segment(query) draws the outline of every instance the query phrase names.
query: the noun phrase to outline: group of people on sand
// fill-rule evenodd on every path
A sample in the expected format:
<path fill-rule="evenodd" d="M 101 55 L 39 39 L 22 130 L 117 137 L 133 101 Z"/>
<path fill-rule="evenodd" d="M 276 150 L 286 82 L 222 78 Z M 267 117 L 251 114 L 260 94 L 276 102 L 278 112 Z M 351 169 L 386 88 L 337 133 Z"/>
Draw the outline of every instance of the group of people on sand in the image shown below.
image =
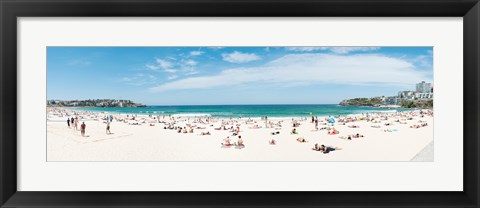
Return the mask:
<path fill-rule="evenodd" d="M 78 126 L 79 120 L 77 116 L 75 117 L 67 118 L 67 124 L 68 128 L 71 128 L 71 125 L 73 125 L 73 130 L 78 130 Z M 86 126 L 86 125 L 83 121 L 81 125 L 80 124 L 80 128 L 81 136 L 83 137 L 85 136 Z"/>
<path fill-rule="evenodd" d="M 72 125 L 74 130 L 77 130 L 78 126 L 78 117 L 70 117 L 72 118 L 67 118 L 67 124 L 68 128 L 71 128 L 71 124 Z"/>
<path fill-rule="evenodd" d="M 231 143 L 231 140 L 229 136 L 223 140 L 224 142 L 225 143 L 221 143 L 223 147 L 229 147 L 231 146 L 242 147 L 246 146 L 244 144 L 244 142 L 241 136 L 241 135 L 238 135 L 238 137 L 237 142 Z"/>
<path fill-rule="evenodd" d="M 177 129 L 177 133 L 194 133 L 194 131 L 193 127 L 190 126 L 188 130 L 187 131 L 187 127 L 178 127 Z"/>
<path fill-rule="evenodd" d="M 427 127 L 428 125 L 428 123 L 423 123 L 418 125 L 416 124 L 415 124 L 409 127 L 412 128 L 418 128 L 416 129 L 423 127 Z"/>
<path fill-rule="evenodd" d="M 361 138 L 365 136 L 358 133 L 355 134 L 351 135 L 346 136 L 348 137 L 342 136 L 338 138 L 344 139 L 351 140 L 353 139 L 351 138 Z"/>
<path fill-rule="evenodd" d="M 84 121 L 83 120 L 81 125 L 80 123 L 80 129 L 78 129 L 78 126 L 79 120 L 78 116 L 74 116 L 76 117 L 67 118 L 67 124 L 68 128 L 72 128 L 70 127 L 73 126 L 73 130 L 80 130 L 81 136 L 84 137 L 85 137 L 86 129 L 86 125 Z M 106 129 L 105 130 L 106 134 L 112 134 L 111 129 L 111 121 L 113 121 L 113 117 L 107 117 L 107 121 L 103 123 L 107 124 L 106 125 Z"/>

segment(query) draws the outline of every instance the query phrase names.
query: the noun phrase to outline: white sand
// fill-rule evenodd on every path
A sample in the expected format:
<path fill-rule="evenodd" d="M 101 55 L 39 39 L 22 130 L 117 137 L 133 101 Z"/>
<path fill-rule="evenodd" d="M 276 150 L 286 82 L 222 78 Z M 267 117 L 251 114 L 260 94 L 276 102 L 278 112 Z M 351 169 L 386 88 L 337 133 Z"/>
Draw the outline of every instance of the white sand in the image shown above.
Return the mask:
<path fill-rule="evenodd" d="M 433 117 L 427 116 L 421 118 L 417 116 L 410 120 L 406 120 L 407 124 L 400 124 L 390 117 L 389 121 L 394 125 L 390 126 L 384 126 L 385 121 L 378 123 L 373 123 L 362 120 L 343 125 L 335 124 L 335 128 L 340 131 L 340 135 L 328 135 L 326 130 L 314 131 L 314 124 L 309 120 L 300 121 L 301 126 L 297 128 L 299 135 L 291 135 L 292 126 L 291 119 L 284 119 L 281 130 L 266 128 L 263 121 L 257 120 L 257 124 L 264 127 L 260 129 L 249 129 L 255 124 L 245 124 L 245 119 L 241 124 L 241 134 L 246 147 L 242 149 L 220 147 L 225 137 L 230 136 L 233 142 L 237 142 L 237 137 L 231 136 L 232 132 L 225 130 L 213 130 L 221 125 L 219 121 L 211 125 L 196 124 L 207 129 L 195 129 L 193 133 L 179 133 L 175 130 L 164 130 L 164 123 L 155 123 L 155 127 L 147 124 L 137 125 L 131 125 L 115 120 L 111 123 L 111 130 L 113 134 L 107 135 L 105 131 L 106 125 L 102 120 L 80 119 L 80 123 L 84 120 L 87 126 L 86 131 L 87 137 L 81 137 L 80 132 L 67 127 L 66 117 L 50 114 L 47 123 L 47 161 L 409 161 L 433 141 Z M 311 150 L 315 143 L 342 148 L 342 150 L 331 152 L 327 154 Z M 347 140 L 338 137 L 359 133 L 366 137 Z M 422 158 L 433 158 L 433 143 L 431 149 L 422 154 Z M 414 124 L 419 124 L 427 122 L 428 126 L 416 129 L 408 127 Z M 300 136 L 304 137 L 308 142 L 300 143 L 295 140 Z M 270 145 L 268 141 L 273 138 L 277 141 L 277 145 Z M 209 131 L 212 135 L 200 136 L 199 133 Z M 348 128 L 352 124 L 360 126 L 360 128 Z M 185 126 L 186 122 L 178 122 L 178 126 Z M 385 132 L 386 129 L 398 129 L 393 132 Z M 279 135 L 270 135 L 274 131 L 280 131 Z M 372 128 L 371 125 L 380 125 L 382 128 Z M 319 125 L 320 129 L 326 125 Z"/>

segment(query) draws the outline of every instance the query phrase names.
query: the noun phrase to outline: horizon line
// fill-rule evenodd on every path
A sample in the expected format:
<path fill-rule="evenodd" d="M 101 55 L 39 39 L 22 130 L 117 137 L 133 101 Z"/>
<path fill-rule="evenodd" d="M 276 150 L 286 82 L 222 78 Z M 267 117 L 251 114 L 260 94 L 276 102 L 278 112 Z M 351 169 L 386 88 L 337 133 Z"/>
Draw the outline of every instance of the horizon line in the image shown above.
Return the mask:
<path fill-rule="evenodd" d="M 159 107 L 178 106 L 231 106 L 250 105 L 340 105 L 337 103 L 316 103 L 314 104 L 179 104 L 163 105 L 155 104 L 151 105 L 145 104 L 146 107 Z M 90 106 L 93 107 L 97 107 L 95 106 Z M 99 107 L 102 108 L 106 108 L 104 107 Z M 123 108 L 121 107 L 116 107 L 119 108 Z M 114 106 L 113 108 L 115 108 Z"/>

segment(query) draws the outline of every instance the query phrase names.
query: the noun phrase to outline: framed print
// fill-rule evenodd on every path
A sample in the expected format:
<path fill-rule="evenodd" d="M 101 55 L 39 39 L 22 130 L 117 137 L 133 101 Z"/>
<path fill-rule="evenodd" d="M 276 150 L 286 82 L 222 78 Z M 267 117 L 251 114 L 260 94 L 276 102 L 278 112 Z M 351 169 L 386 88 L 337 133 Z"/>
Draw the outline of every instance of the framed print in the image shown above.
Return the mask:
<path fill-rule="evenodd" d="M 354 1 L 340 2 L 318 1 L 219 1 L 95 1 L 2 1 L 1 104 L 1 207 L 56 206 L 61 207 L 138 206 L 215 206 L 222 207 L 292 206 L 412 207 L 419 206 L 478 207 L 478 37 L 479 13 L 478 1 Z"/>
<path fill-rule="evenodd" d="M 208 47 L 63 47 L 47 47 L 47 162 L 60 161 L 225 161 L 280 161 L 434 161 L 433 134 L 433 47 Z M 81 97 L 100 97 L 107 93 L 117 97 L 135 97 L 125 91 L 145 94 L 137 96 L 136 101 L 120 99 L 77 99 Z M 132 68 L 125 68 L 121 66 L 137 65 L 137 60 L 147 56 L 157 57 L 148 62 Z M 368 94 L 382 90 L 393 95 L 383 94 L 365 98 L 355 98 L 362 93 Z M 78 59 L 92 54 L 99 54 L 94 58 Z M 115 78 L 104 78 L 109 75 L 126 74 Z M 82 85 L 81 89 L 71 88 L 77 83 Z M 102 89 L 97 96 L 93 89 Z M 101 63 L 97 69 L 93 61 Z M 69 97 L 73 100 L 56 99 Z M 352 97 L 346 99 L 348 92 Z M 323 154 L 330 157 L 318 157 Z M 401 89 L 412 89 L 397 92 Z"/>

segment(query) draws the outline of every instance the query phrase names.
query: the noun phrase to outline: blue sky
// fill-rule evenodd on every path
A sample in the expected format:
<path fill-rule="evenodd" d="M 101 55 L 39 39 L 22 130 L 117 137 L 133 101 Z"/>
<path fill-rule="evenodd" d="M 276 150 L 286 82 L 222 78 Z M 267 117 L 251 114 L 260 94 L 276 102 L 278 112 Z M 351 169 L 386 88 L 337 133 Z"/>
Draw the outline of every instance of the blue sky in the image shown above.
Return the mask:
<path fill-rule="evenodd" d="M 112 99 L 128 99 L 148 105 L 201 105 L 224 104 L 332 104 L 348 98 L 396 95 L 399 90 L 415 90 L 415 83 L 422 81 L 433 82 L 433 47 L 428 47 L 47 47 L 47 99 L 58 99 L 62 100 L 107 98 Z"/>

